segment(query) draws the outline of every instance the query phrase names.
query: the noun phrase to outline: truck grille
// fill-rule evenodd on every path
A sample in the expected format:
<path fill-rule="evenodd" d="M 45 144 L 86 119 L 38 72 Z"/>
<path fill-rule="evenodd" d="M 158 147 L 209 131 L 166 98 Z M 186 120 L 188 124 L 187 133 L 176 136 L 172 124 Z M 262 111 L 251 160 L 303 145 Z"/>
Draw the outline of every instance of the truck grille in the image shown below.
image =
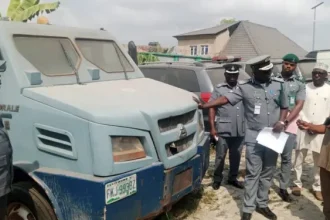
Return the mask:
<path fill-rule="evenodd" d="M 185 125 L 190 123 L 193 122 L 196 110 L 194 110 L 184 114 L 170 117 L 168 118 L 162 119 L 158 121 L 158 125 L 161 133 L 177 128 L 178 124 L 182 124 Z"/>
<path fill-rule="evenodd" d="M 187 149 L 193 145 L 193 141 L 195 133 L 193 133 L 185 138 L 177 141 L 166 144 L 165 146 L 167 154 L 168 157 L 173 156 Z"/>

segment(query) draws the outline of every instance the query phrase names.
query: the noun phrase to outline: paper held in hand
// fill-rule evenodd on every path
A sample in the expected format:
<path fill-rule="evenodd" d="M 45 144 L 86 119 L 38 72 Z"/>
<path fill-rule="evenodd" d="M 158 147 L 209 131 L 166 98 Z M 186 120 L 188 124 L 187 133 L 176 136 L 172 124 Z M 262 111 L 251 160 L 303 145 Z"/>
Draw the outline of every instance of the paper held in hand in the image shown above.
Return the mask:
<path fill-rule="evenodd" d="M 270 127 L 267 127 L 260 131 L 260 132 L 257 138 L 257 140 L 258 144 L 262 145 L 280 154 L 283 152 L 284 148 L 284 147 L 289 136 L 289 135 L 283 132 L 279 133 L 276 133 L 272 131 L 274 129 Z"/>

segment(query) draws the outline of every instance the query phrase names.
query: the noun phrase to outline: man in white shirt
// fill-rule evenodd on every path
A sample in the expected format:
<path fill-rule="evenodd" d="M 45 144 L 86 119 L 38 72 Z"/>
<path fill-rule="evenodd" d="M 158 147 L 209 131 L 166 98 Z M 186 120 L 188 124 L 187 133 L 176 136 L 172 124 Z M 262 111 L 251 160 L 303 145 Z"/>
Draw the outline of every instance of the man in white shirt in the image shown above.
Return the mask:
<path fill-rule="evenodd" d="M 316 124 L 323 124 L 325 115 L 330 115 L 330 85 L 326 83 L 328 67 L 328 65 L 321 63 L 317 63 L 313 70 L 312 74 L 312 78 L 313 82 L 306 84 L 306 98 L 304 106 L 298 118 L 309 123 Z M 323 201 L 321 192 L 320 175 L 320 171 L 318 166 L 317 166 L 320 154 L 322 143 L 324 136 L 323 134 L 315 134 L 309 131 L 303 130 L 298 130 L 297 135 L 297 142 L 296 155 L 294 164 L 295 176 L 294 182 L 295 186 L 292 190 L 292 194 L 297 196 L 301 196 L 301 191 L 303 186 L 301 181 L 302 169 L 302 165 L 307 155 L 309 149 L 312 151 L 314 164 L 314 180 L 313 187 L 314 195 L 318 200 Z"/>

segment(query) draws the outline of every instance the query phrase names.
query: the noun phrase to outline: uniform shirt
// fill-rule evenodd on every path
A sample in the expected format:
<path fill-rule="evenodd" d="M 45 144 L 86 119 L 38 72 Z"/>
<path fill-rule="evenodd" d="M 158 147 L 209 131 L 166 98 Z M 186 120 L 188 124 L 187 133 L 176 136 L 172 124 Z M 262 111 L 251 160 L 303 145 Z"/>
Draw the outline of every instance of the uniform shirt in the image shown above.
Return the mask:
<path fill-rule="evenodd" d="M 292 76 L 286 80 L 285 81 L 282 77 L 280 73 L 278 76 L 278 77 L 284 80 L 284 85 L 286 90 L 289 102 L 289 109 L 290 111 L 294 108 L 296 104 L 296 100 L 300 100 L 304 101 L 306 98 L 306 88 L 305 84 L 298 80 L 297 80 L 295 76 Z"/>
<path fill-rule="evenodd" d="M 299 115 L 299 119 L 315 124 L 323 124 L 325 116 L 330 115 L 330 85 L 325 83 L 322 87 L 315 87 L 312 82 L 306 85 L 306 99 L 302 110 Z M 298 130 L 297 135 L 297 149 L 301 150 L 302 149 L 306 149 L 311 150 L 314 152 L 320 153 L 322 143 L 324 136 L 323 134 L 311 135 L 306 132 L 307 131 Z"/>
<path fill-rule="evenodd" d="M 241 101 L 233 105 L 229 103 L 219 107 L 217 107 L 216 118 L 216 127 L 218 134 L 222 137 L 240 137 L 244 136 L 245 132 L 244 117 L 244 109 Z M 239 89 L 238 86 L 232 87 L 228 83 L 223 83 L 217 85 L 211 96 L 210 101 L 214 100 L 221 96 Z"/>
<path fill-rule="evenodd" d="M 275 123 L 279 121 L 280 117 L 280 108 L 288 108 L 288 97 L 284 94 L 287 94 L 284 86 L 283 85 L 283 80 L 276 78 L 272 78 L 268 83 L 262 84 L 259 83 L 252 78 L 250 79 L 239 83 L 239 89 L 225 95 L 230 103 L 234 105 L 243 100 L 244 112 L 245 110 L 246 130 L 245 141 L 251 143 L 256 143 L 256 139 L 258 135 L 259 131 L 266 127 L 273 127 Z"/>
<path fill-rule="evenodd" d="M 284 85 L 286 89 L 289 102 L 289 111 L 291 111 L 296 105 L 296 100 L 298 100 L 305 101 L 306 97 L 306 88 L 305 84 L 298 80 L 296 76 L 292 76 L 286 80 L 284 80 L 282 76 L 279 72 L 276 77 L 283 79 L 284 81 Z M 290 123 L 287 127 L 285 131 L 289 133 L 296 134 L 297 134 L 298 128 L 296 122 L 298 118 L 298 117 L 297 115 Z M 289 116 L 290 112 L 288 112 Z"/>

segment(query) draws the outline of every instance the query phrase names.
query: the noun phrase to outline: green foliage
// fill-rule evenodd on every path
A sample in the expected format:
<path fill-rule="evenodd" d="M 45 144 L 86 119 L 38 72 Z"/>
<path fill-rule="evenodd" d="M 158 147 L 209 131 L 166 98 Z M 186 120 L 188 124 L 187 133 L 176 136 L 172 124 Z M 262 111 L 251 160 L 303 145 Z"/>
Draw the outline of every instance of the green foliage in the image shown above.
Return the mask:
<path fill-rule="evenodd" d="M 146 62 L 155 62 L 159 61 L 158 57 L 150 53 L 138 53 L 138 64 L 140 65 Z"/>
<path fill-rule="evenodd" d="M 12 21 L 20 21 L 25 22 L 29 20 L 32 20 L 35 16 L 39 16 L 39 14 L 44 12 L 48 13 L 52 12 L 58 8 L 61 2 L 57 2 L 40 4 L 40 0 L 11 0 L 7 10 L 7 17 Z"/>
<path fill-rule="evenodd" d="M 231 24 L 237 22 L 235 18 L 231 18 L 233 19 L 222 19 L 220 23 L 221 24 Z"/>

